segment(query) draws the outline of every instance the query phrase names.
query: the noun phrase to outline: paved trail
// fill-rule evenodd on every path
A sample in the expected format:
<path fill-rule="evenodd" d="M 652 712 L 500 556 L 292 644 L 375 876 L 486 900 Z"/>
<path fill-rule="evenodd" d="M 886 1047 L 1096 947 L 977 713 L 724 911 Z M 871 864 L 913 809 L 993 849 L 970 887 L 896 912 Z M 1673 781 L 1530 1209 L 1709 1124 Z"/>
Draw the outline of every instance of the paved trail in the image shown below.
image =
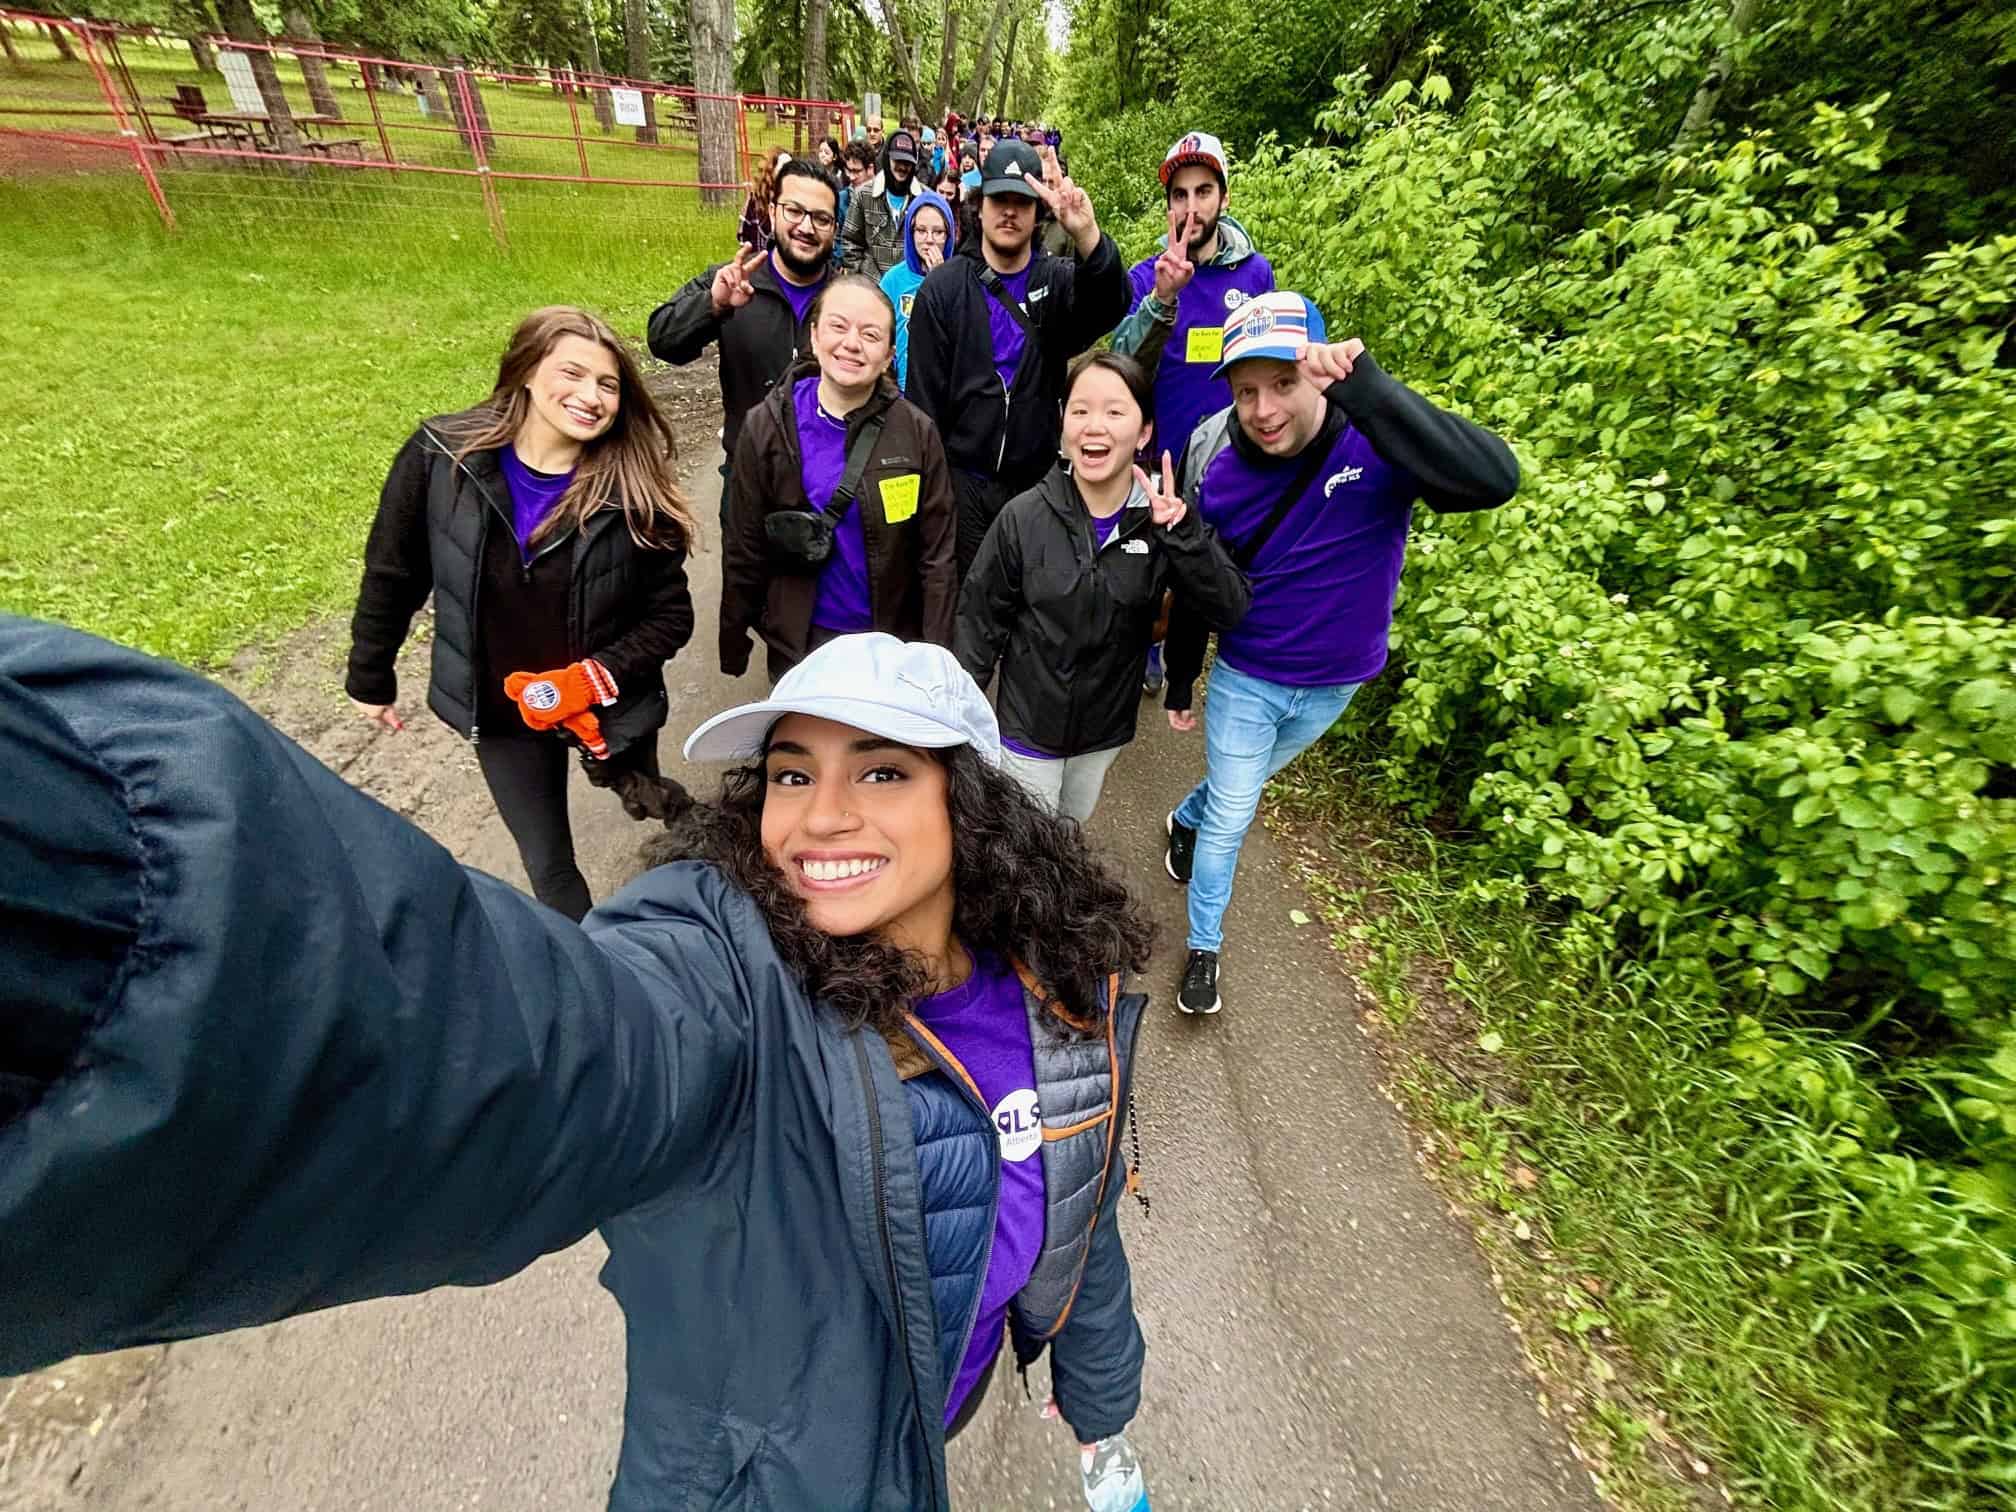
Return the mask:
<path fill-rule="evenodd" d="M 1129 1203 L 1123 1219 L 1149 1351 L 1145 1404 L 1134 1430 L 1159 1512 L 1275 1512 L 1306 1507 L 1401 1512 L 1594 1512 L 1600 1505 L 1560 1432 L 1544 1420 L 1472 1239 L 1425 1182 L 1356 1021 L 1352 988 L 1314 929 L 1295 929 L 1287 913 L 1298 901 L 1273 843 L 1257 829 L 1249 839 L 1228 930 L 1225 1013 L 1216 1021 L 1185 1021 L 1171 1006 L 1183 935 L 1181 893 L 1161 874 L 1162 818 L 1201 768 L 1202 736 L 1177 737 L 1145 706 L 1142 738 L 1118 763 L 1091 833 L 1140 879 L 1165 929 L 1140 1075 L 1141 1138 L 1152 1217 Z M 595 1280 L 603 1246 L 593 1238 L 497 1287 L 375 1303 L 169 1349 L 140 1404 L 101 1433 L 68 1486 L 0 1481 L 0 1503 L 38 1512 L 330 1509 L 345 1512 L 599 1508 L 615 1465 L 624 1369 L 619 1313 Z M 472 864 L 523 883 L 514 853 L 465 748 L 420 714 L 403 737 L 377 740 L 347 718 L 334 669 L 340 651 L 327 636 L 251 679 L 253 701 L 362 787 L 416 817 Z M 989 1512 L 1080 1507 L 1068 1435 L 1024 1403 L 1012 1370 L 1001 1373 L 979 1418 L 949 1453 L 957 1506 Z M 679 740 L 708 712 L 761 693 L 759 674 L 731 683 L 712 668 L 718 556 L 695 564 L 700 633 L 667 673 L 674 707 L 663 750 L 675 773 Z M 573 805 L 587 874 L 599 897 L 628 875 L 640 829 L 577 778 Z M 704 467 L 694 481 L 702 519 L 717 519 L 718 478 Z M 418 708 L 419 677 L 407 674 L 404 704 Z M 711 790 L 711 773 L 681 772 L 698 791 Z"/>

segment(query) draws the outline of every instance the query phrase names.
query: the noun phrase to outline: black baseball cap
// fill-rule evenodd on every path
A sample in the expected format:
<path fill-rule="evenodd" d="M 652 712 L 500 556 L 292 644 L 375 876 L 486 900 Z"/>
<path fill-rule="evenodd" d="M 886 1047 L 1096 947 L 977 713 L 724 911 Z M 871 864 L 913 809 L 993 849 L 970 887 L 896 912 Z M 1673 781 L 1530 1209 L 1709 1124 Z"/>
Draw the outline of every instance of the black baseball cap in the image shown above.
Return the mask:
<path fill-rule="evenodd" d="M 1017 139 L 998 140 L 988 153 L 982 169 L 982 195 L 1012 194 L 1034 199 L 1039 198 L 1030 181 L 1042 182 L 1044 176 L 1042 160 L 1033 147 Z"/>
<path fill-rule="evenodd" d="M 888 138 L 887 145 L 888 154 L 891 161 L 907 163 L 914 166 L 918 160 L 915 138 L 906 130 L 899 130 Z"/>

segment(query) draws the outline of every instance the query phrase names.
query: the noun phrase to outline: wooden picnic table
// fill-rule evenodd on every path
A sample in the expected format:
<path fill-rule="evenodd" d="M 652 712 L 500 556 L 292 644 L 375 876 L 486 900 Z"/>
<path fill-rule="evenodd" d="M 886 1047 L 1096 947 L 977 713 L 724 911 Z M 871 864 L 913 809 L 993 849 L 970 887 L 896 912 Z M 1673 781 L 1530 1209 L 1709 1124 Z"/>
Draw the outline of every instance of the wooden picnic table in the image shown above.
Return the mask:
<path fill-rule="evenodd" d="M 278 143 L 271 117 L 265 114 L 236 112 L 207 112 L 192 118 L 196 125 L 221 133 L 229 144 L 235 145 L 240 142 L 256 151 L 278 151 Z M 305 132 L 303 145 L 309 150 L 331 154 L 336 147 L 358 147 L 361 139 L 353 138 L 334 140 L 323 137 L 324 128 L 349 124 L 344 117 L 331 114 L 297 114 L 292 117 L 294 124 Z"/>

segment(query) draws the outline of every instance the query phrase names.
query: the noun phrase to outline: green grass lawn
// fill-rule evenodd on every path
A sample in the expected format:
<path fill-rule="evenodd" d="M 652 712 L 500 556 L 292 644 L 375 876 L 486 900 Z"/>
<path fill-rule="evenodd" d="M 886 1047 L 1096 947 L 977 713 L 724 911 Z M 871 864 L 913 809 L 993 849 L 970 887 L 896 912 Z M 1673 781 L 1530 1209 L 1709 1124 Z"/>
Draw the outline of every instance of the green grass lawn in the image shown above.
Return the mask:
<path fill-rule="evenodd" d="M 474 75 L 494 137 L 488 149 L 489 164 L 498 172 L 580 175 L 584 147 L 590 177 L 690 181 L 698 175 L 697 139 L 692 129 L 664 118 L 657 144 L 637 144 L 633 128 L 620 126 L 605 134 L 598 129 L 586 98 L 570 102 L 543 84 L 498 82 L 488 75 Z M 358 139 L 366 157 L 381 162 L 386 144 L 398 163 L 468 169 L 474 161 L 448 119 L 426 115 L 411 89 L 365 91 L 354 68 L 330 65 L 331 86 L 347 124 L 325 129 L 326 136 Z M 0 125 L 111 136 L 117 130 L 110 115 L 78 116 L 64 112 L 101 109 L 103 96 L 86 63 L 64 63 L 42 33 L 14 32 L 22 63 L 0 69 Z M 182 84 L 201 88 L 213 112 L 233 109 L 222 75 L 198 73 L 187 47 L 178 42 L 164 46 L 129 38 L 121 40 L 119 53 L 157 135 L 166 138 L 192 130 L 166 104 Z M 796 146 L 791 125 L 772 126 L 765 112 L 745 113 L 749 150 L 755 155 L 774 143 Z M 276 64 L 292 110 L 305 116 L 315 109 L 297 63 L 283 55 Z M 572 140 L 578 120 L 583 147 Z"/>
<path fill-rule="evenodd" d="M 0 519 L 0 609 L 56 619 L 195 664 L 214 664 L 245 644 L 351 600 L 361 546 L 390 457 L 420 417 L 473 402 L 488 392 L 505 339 L 521 314 L 544 303 L 586 304 L 641 340 L 646 313 L 704 262 L 732 246 L 733 219 L 672 191 L 514 185 L 505 211 L 515 233 L 509 257 L 490 242 L 478 194 L 448 198 L 375 174 L 368 196 L 336 184 L 242 183 L 218 204 L 189 203 L 178 235 L 163 234 L 132 172 L 0 183 L 0 266 L 7 267 L 8 361 L 0 366 Z"/>

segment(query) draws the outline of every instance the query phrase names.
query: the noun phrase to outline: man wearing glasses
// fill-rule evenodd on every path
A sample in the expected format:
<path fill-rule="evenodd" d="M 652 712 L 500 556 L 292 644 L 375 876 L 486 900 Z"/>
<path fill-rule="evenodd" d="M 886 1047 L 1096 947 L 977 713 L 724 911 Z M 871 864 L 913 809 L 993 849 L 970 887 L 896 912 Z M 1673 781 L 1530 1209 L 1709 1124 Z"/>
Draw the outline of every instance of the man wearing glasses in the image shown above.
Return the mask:
<path fill-rule="evenodd" d="M 769 253 L 751 252 L 705 269 L 650 315 L 647 341 L 652 354 L 673 365 L 688 365 L 718 341 L 723 413 L 722 509 L 725 517 L 729 468 L 745 414 L 763 398 L 807 346 L 807 315 L 832 272 L 839 192 L 832 179 L 812 162 L 793 159 L 781 165 L 772 217 L 773 245 Z"/>

